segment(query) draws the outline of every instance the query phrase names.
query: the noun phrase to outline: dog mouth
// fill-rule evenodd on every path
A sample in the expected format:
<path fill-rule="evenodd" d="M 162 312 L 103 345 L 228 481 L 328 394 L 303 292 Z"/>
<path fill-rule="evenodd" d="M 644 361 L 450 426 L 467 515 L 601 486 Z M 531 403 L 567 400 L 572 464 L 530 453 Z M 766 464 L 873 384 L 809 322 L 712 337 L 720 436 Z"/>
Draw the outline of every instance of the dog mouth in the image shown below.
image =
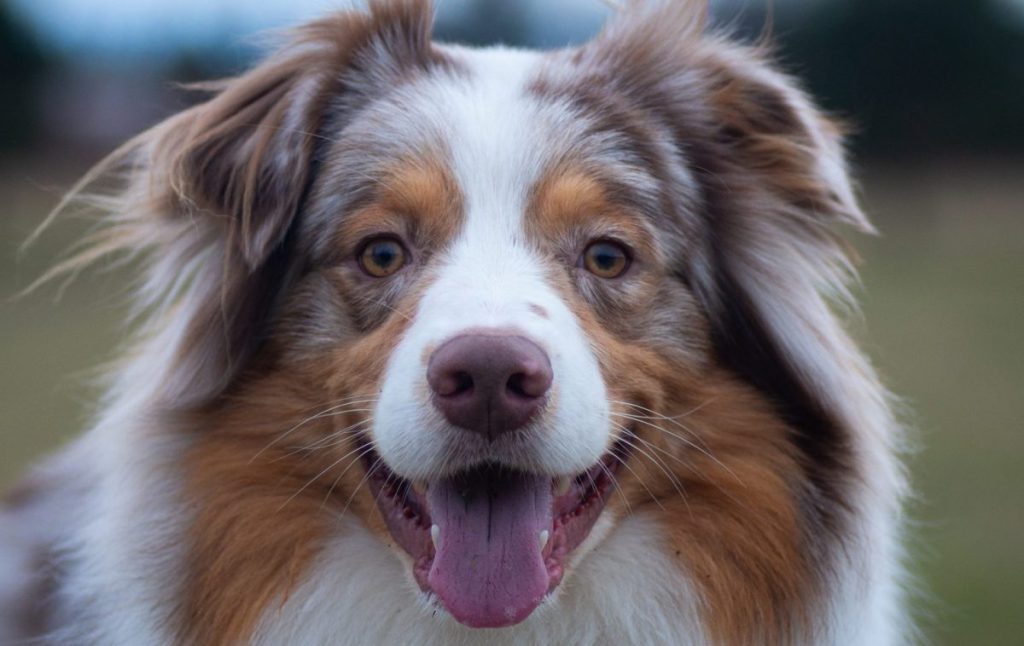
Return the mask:
<path fill-rule="evenodd" d="M 553 477 L 516 470 L 494 463 L 475 466 L 449 477 L 415 484 L 394 474 L 370 448 L 363 459 L 368 473 L 367 482 L 394 540 L 413 558 L 413 575 L 422 590 L 434 594 L 458 622 L 474 628 L 497 628 L 522 622 L 561 581 L 569 555 L 586 539 L 605 506 L 615 482 L 616 473 L 626 457 L 626 444 L 619 442 L 590 468 L 574 477 Z"/>

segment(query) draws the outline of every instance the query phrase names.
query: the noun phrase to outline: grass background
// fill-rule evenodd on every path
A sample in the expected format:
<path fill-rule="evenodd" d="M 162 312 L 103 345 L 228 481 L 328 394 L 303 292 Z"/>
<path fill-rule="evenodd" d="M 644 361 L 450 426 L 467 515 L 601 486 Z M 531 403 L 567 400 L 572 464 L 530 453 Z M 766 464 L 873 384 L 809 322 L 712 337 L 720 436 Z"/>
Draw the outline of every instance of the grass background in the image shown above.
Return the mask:
<path fill-rule="evenodd" d="M 1024 421 L 1024 163 L 960 163 L 919 168 L 868 166 L 863 196 L 883 236 L 855 240 L 864 257 L 863 317 L 852 323 L 892 388 L 906 400 L 919 449 L 910 461 L 918 498 L 912 505 L 911 565 L 925 591 L 917 606 L 932 644 L 1024 644 Z M 118 298 L 125 276 L 95 273 L 77 279 L 57 300 L 54 286 L 17 301 L 10 300 L 84 232 L 87 222 L 65 222 L 56 227 L 24 255 L 18 247 L 87 163 L 49 158 L 0 160 L 0 413 L 0 488 L 6 487 L 35 459 L 78 434 L 95 394 L 89 385 L 93 368 L 113 355 L 124 313 Z"/>

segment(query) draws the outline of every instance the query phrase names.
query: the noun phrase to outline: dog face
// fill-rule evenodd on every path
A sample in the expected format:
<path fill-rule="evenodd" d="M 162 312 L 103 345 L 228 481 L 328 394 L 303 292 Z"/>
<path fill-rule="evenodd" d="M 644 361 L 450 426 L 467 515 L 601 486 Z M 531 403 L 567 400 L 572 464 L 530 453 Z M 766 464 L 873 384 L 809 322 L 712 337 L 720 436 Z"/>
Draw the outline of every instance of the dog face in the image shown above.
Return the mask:
<path fill-rule="evenodd" d="M 678 215 L 661 211 L 666 189 L 634 149 L 656 143 L 620 131 L 541 85 L 542 58 L 530 52 L 450 50 L 450 66 L 415 81 L 357 115 L 325 153 L 323 177 L 310 196 L 311 239 L 318 242 L 326 259 L 339 254 L 346 282 L 333 289 L 378 311 L 365 313 L 368 331 L 400 325 L 374 352 L 386 363 L 383 372 L 363 384 L 370 422 L 362 423 L 370 483 L 396 541 L 411 555 L 420 587 L 435 593 L 458 619 L 471 625 L 498 626 L 520 621 L 559 583 L 568 556 L 584 541 L 601 512 L 619 464 L 635 443 L 634 415 L 661 402 L 650 374 L 662 361 L 636 361 L 651 354 L 671 358 L 673 369 L 688 372 L 707 361 L 707 326 L 692 293 L 673 272 L 672 257 L 688 244 Z M 512 579 L 494 597 L 485 577 Z M 348 196 L 365 196 L 358 206 L 342 203 Z M 331 311 L 331 319 L 351 316 L 346 311 Z"/>
<path fill-rule="evenodd" d="M 561 107 L 530 99 L 523 76 L 536 64 L 533 54 L 498 53 L 477 61 L 469 51 L 452 54 L 464 72 L 432 79 L 390 108 L 405 107 L 404 118 L 376 136 L 406 142 L 408 161 L 386 160 L 387 167 L 399 166 L 394 182 L 442 182 L 451 190 L 423 214 L 403 217 L 443 219 L 448 232 L 415 242 L 399 232 L 384 232 L 398 237 L 406 263 L 402 268 L 418 292 L 408 307 L 411 320 L 397 345 L 388 349 L 388 366 L 382 380 L 371 433 L 385 461 L 405 478 L 426 480 L 490 461 L 510 467 L 566 476 L 593 466 L 609 446 L 608 398 L 594 351 L 569 298 L 569 290 L 584 274 L 578 230 L 569 229 L 559 238 L 537 230 L 544 214 L 527 212 L 537 184 L 560 157 L 548 142 L 576 124 Z M 416 177 L 418 168 L 432 168 L 444 179 Z M 424 141 L 406 132 L 427 129 Z M 442 151 L 433 160 L 416 151 Z M 395 190 L 414 193 L 419 187 L 405 185 Z M 506 71 L 500 78 L 493 75 L 494 67 Z"/>
<path fill-rule="evenodd" d="M 580 49 L 543 53 L 434 45 L 430 40 L 430 7 L 419 2 L 380 2 L 367 15 L 345 14 L 304 27 L 290 46 L 204 103 L 149 132 L 129 148 L 150 184 L 127 194 L 156 220 L 121 224 L 158 248 L 151 281 L 174 286 L 186 269 L 192 276 L 166 334 L 172 355 L 159 395 L 162 406 L 200 426 L 184 466 L 196 507 L 190 607 L 194 639 L 246 635 L 270 597 L 287 594 L 273 571 L 306 572 L 338 513 L 356 516 L 394 550 L 425 597 L 470 627 L 499 627 L 524 622 L 543 601 L 557 599 L 560 583 L 625 515 L 648 510 L 665 528 L 665 548 L 702 587 L 711 633 L 727 640 L 782 639 L 811 602 L 833 545 L 841 543 L 855 469 L 848 430 L 859 413 L 840 399 L 842 374 L 863 370 L 824 301 L 840 287 L 848 259 L 830 227 L 842 221 L 866 228 L 847 181 L 836 129 L 755 51 L 703 35 L 703 8 L 687 3 L 638 5 Z M 247 555 L 256 550 L 275 565 L 255 574 Z M 241 586 L 253 594 L 221 604 L 222 590 Z"/>

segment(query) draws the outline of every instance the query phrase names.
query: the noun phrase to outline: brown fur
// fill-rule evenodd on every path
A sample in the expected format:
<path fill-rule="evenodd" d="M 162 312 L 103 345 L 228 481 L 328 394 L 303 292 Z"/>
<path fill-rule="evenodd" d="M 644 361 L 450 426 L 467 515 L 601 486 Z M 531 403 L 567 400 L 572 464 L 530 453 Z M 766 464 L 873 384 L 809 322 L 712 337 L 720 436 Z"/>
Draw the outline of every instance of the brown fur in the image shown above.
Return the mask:
<path fill-rule="evenodd" d="M 350 513 L 387 540 L 388 533 L 363 482 L 365 473 L 351 433 L 340 432 L 368 416 L 362 412 L 348 412 L 352 405 L 334 414 L 315 417 L 331 407 L 324 402 L 341 401 L 348 397 L 372 398 L 395 338 L 399 336 L 408 321 L 396 316 L 374 332 L 322 359 L 265 370 L 240 386 L 218 410 L 195 420 L 202 430 L 187 458 L 187 493 L 195 508 L 185 600 L 181 618 L 183 643 L 241 643 L 248 637 L 263 613 L 286 600 L 291 589 L 301 581 L 328 534 L 340 531 L 339 514 Z"/>
<path fill-rule="evenodd" d="M 527 223 L 534 240 L 550 243 L 554 241 L 579 242 L 568 238 L 572 236 L 587 241 L 591 239 L 588 235 L 626 238 L 636 249 L 638 257 L 656 257 L 657 250 L 651 239 L 651 233 L 638 218 L 629 216 L 628 206 L 616 203 L 609 191 L 598 178 L 576 169 L 557 169 L 544 176 L 533 192 L 531 203 L 527 208 Z"/>

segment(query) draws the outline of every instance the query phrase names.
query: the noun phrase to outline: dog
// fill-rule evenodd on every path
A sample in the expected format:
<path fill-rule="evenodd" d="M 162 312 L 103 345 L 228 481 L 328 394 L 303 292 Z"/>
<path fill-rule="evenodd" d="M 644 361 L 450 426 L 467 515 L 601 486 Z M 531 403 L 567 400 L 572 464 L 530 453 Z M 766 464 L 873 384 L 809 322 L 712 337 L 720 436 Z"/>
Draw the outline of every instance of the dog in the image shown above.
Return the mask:
<path fill-rule="evenodd" d="M 897 644 L 912 638 L 903 592 L 899 520 L 907 486 L 899 458 L 903 434 L 884 386 L 845 330 L 834 304 L 848 300 L 854 258 L 841 230 L 871 231 L 848 177 L 841 132 L 761 48 L 737 42 L 707 26 L 705 2 L 629 2 L 587 45 L 546 52 L 495 47 L 479 49 L 432 42 L 432 7 L 424 0 L 376 0 L 364 11 L 341 12 L 299 27 L 276 53 L 238 78 L 207 85 L 209 97 L 127 142 L 82 182 L 104 207 L 106 226 L 93 246 L 62 269 L 120 252 L 140 262 L 135 300 L 142 323 L 131 349 L 113 371 L 94 427 L 31 474 L 8 498 L 3 520 L 3 629 L 10 638 L 62 644 L 603 644 Z"/>

